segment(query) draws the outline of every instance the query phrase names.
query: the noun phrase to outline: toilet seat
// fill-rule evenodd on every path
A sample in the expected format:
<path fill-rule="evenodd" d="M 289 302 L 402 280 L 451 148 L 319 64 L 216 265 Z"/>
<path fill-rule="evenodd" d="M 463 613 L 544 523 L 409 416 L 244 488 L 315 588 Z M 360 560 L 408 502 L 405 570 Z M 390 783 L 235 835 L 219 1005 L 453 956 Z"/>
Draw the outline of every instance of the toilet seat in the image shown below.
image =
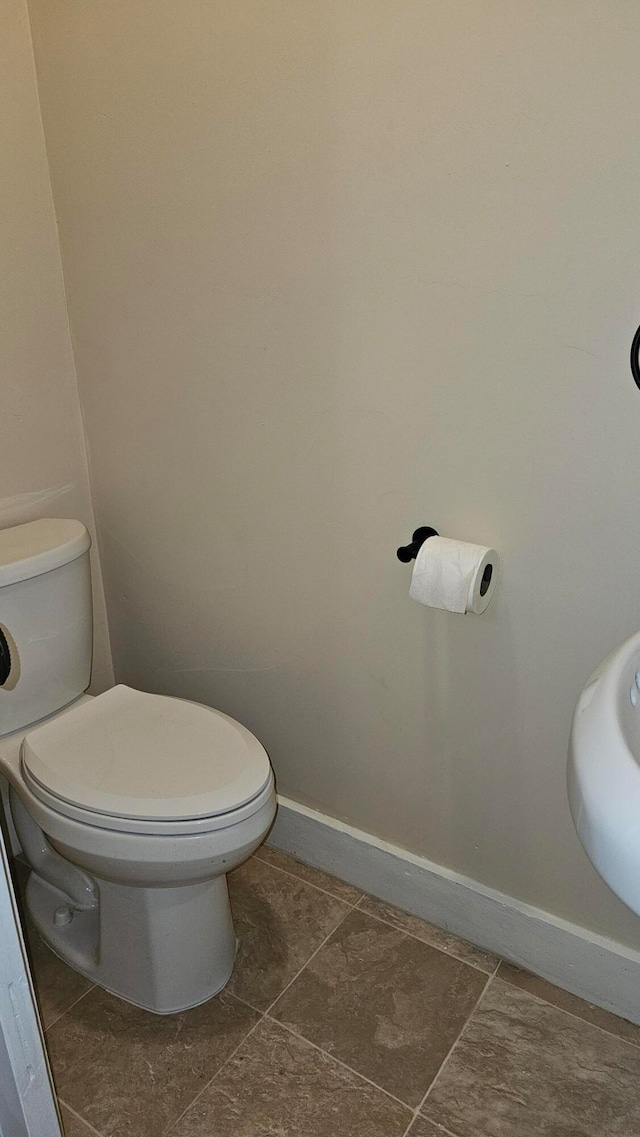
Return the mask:
<path fill-rule="evenodd" d="M 263 796 L 272 792 L 273 777 L 267 753 L 255 737 L 243 726 L 217 710 L 180 699 L 140 692 L 120 685 L 27 733 L 22 743 L 21 769 L 24 782 L 38 799 L 61 814 L 92 825 L 123 832 L 155 834 L 206 831 L 225 827 L 261 809 Z"/>

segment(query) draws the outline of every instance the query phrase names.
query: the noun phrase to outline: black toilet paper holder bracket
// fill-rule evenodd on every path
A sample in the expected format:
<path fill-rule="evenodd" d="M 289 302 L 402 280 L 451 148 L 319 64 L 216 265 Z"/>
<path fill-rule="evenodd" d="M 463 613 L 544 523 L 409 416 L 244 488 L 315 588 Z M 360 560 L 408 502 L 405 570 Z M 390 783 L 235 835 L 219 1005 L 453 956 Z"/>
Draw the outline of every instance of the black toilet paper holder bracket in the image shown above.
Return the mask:
<path fill-rule="evenodd" d="M 439 535 L 438 531 L 431 527 L 423 526 L 414 531 L 411 543 L 397 549 L 397 556 L 400 561 L 404 563 L 408 563 L 416 558 L 421 547 L 428 538 Z"/>

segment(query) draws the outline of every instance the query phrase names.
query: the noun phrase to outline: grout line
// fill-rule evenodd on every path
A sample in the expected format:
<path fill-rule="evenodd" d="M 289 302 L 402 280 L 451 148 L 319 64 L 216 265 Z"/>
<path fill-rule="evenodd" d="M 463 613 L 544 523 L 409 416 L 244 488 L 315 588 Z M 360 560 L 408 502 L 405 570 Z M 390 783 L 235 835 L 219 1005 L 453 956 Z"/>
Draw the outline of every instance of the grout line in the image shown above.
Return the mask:
<path fill-rule="evenodd" d="M 416 1108 L 412 1119 L 403 1136 L 408 1137 L 410 1129 L 417 1117 L 422 1116 L 421 1112 L 437 1080 L 449 1061 L 464 1032 L 467 1028 L 477 1010 L 480 1003 L 490 986 L 493 980 L 493 975 L 488 976 L 485 984 L 469 1015 L 467 1017 L 461 1029 L 446 1056 L 435 1074 L 422 1099 Z M 427 1116 L 426 1120 L 430 1120 Z"/>
<path fill-rule="evenodd" d="M 103 1135 L 83 1117 L 76 1110 L 72 1109 L 68 1103 L 59 1097 L 58 1100 L 59 1105 L 63 1105 L 67 1111 L 73 1115 L 78 1120 L 92 1133 L 96 1135 L 96 1137 L 103 1137 Z"/>
<path fill-rule="evenodd" d="M 328 896 L 343 903 L 350 904 L 355 907 L 359 904 L 360 900 L 364 898 L 365 893 L 360 894 L 357 901 L 349 901 L 341 897 L 318 885 L 306 880 L 300 876 L 280 866 L 275 865 L 259 856 L 259 851 L 251 855 L 252 857 L 268 867 L 282 873 L 303 884 L 307 885 Z M 306 866 L 311 868 L 314 866 Z"/>
<path fill-rule="evenodd" d="M 492 977 L 512 988 L 532 998 L 538 1002 L 550 1007 L 576 1020 L 636 1049 L 640 1049 L 640 1040 L 636 1042 L 621 1035 L 612 1030 L 593 1022 L 574 1012 L 566 1009 L 540 995 L 534 993 L 504 977 L 498 973 L 499 966 Z M 624 1022 L 630 1022 L 610 1011 L 599 1007 L 595 1004 L 590 1004 L 585 1000 L 581 1000 L 601 1012 L 620 1019 Z M 579 999 L 582 997 L 573 995 L 569 992 L 563 992 L 573 998 Z M 528 972 L 544 982 L 550 982 L 537 976 L 532 972 Z M 638 1027 L 640 1032 L 640 1024 L 631 1024 Z M 558 989 L 564 991 L 563 987 Z M 510 965 L 515 967 L 519 965 Z"/>
<path fill-rule="evenodd" d="M 360 1072 L 351 1067 L 332 1053 L 327 1051 L 293 1028 L 288 1024 L 272 1017 L 269 1013 L 265 1013 L 265 1018 L 300 1040 L 309 1045 L 324 1056 L 386 1096 L 405 1109 L 412 1112 L 410 1124 L 414 1121 L 413 1108 L 404 1101 L 382 1087 Z"/>
<path fill-rule="evenodd" d="M 252 856 L 263 864 L 282 873 L 327 895 L 344 903 L 351 903 L 352 907 L 360 911 L 365 915 L 377 920 L 396 931 L 437 950 L 478 971 L 482 974 L 489 976 L 494 976 L 503 960 L 496 956 L 497 961 L 492 969 L 488 970 L 480 965 L 462 957 L 454 952 L 446 949 L 421 938 L 404 928 L 400 928 L 391 922 L 376 914 L 367 911 L 362 907 L 362 903 L 371 898 L 377 901 L 377 897 L 372 897 L 364 891 L 360 893 L 357 901 L 349 902 L 324 888 L 318 885 L 308 881 L 284 868 L 273 864 L 260 856 L 261 846 Z M 454 933 L 450 933 L 445 929 L 440 929 L 438 925 L 431 925 L 445 933 L 454 936 Z M 485 949 L 480 948 L 468 941 L 463 942 L 467 942 L 478 951 L 484 952 Z M 422 919 L 410 913 L 405 913 L 415 919 Z M 485 954 L 490 955 L 495 955 L 495 953 L 486 951 Z M 282 854 L 290 857 L 290 854 Z M 381 900 L 380 903 L 388 903 Z M 312 868 L 314 866 L 306 866 Z M 341 878 L 334 878 L 338 880 Z M 355 888 L 355 886 L 348 886 Z"/>
<path fill-rule="evenodd" d="M 163 1131 L 166 1136 L 171 1133 L 189 1110 L 190 1110 L 241 1048 L 247 1041 L 257 1028 L 264 1020 L 262 1013 L 258 1019 L 234 1049 L 230 1053 L 211 1078 L 201 1089 L 183 1111 L 171 1124 L 168 1129 Z"/>
<path fill-rule="evenodd" d="M 459 1137 L 459 1135 L 448 1129 L 424 1115 L 416 1113 L 410 1122 L 409 1129 L 404 1132 L 400 1137 L 410 1137 L 412 1128 L 416 1120 L 425 1120 L 436 1132 L 444 1137 Z"/>
<path fill-rule="evenodd" d="M 269 1005 L 263 1013 L 270 1016 L 270 1013 L 276 1004 L 320 951 L 331 937 L 357 906 L 354 902 L 348 909 L 336 924 L 324 938 L 322 941 L 283 989 L 273 1001 Z"/>
<path fill-rule="evenodd" d="M 295 974 L 292 979 L 271 1003 L 265 1012 L 259 1011 L 249 1003 L 230 992 L 228 993 L 261 1016 L 243 1038 L 238 1045 L 228 1056 L 209 1081 L 198 1093 L 181 1114 L 164 1133 L 169 1134 L 210 1085 L 214 1082 L 221 1072 L 250 1037 L 279 999 L 300 974 L 339 926 L 355 907 L 354 903 L 347 910 L 335 926 L 326 936 L 301 968 Z"/>
<path fill-rule="evenodd" d="M 97 984 L 93 984 L 71 1003 L 55 1018 L 45 1026 L 43 1025 L 43 1032 L 46 1034 L 49 1030 L 52 1027 L 60 1021 L 67 1013 L 96 988 Z M 78 971 L 77 974 L 81 974 Z"/>
<path fill-rule="evenodd" d="M 265 1012 L 249 1001 L 245 998 L 239 996 L 230 990 L 223 988 L 217 995 L 224 993 L 230 997 L 253 1011 L 263 1017 Z M 2 1137 L 1 1133 L 0 1137 Z"/>
<path fill-rule="evenodd" d="M 410 933 L 398 928 L 384 920 L 365 911 L 360 906 L 362 901 L 369 895 L 363 892 L 357 900 L 351 904 L 349 910 L 323 940 L 301 968 L 269 1006 L 263 1014 L 263 1020 L 267 1019 L 314 1048 L 320 1053 L 351 1073 L 406 1109 L 413 1109 L 409 1105 L 345 1063 L 334 1055 L 326 1051 L 287 1024 L 275 1018 L 271 1013 L 277 1003 L 296 980 L 344 921 L 351 912 L 357 910 L 364 915 L 369 916 L 388 927 L 419 942 L 426 943 Z M 476 966 L 434 945 L 427 944 L 443 954 L 449 955 L 460 963 L 465 964 L 485 976 L 485 983 L 471 1011 L 448 1053 L 438 1069 L 424 1096 L 413 1111 L 402 1137 L 406 1137 L 419 1114 L 437 1078 L 448 1061 L 451 1055 L 490 984 L 497 972 L 502 960 L 498 958 L 493 970 L 489 973 Z M 286 870 L 273 865 L 266 861 L 260 862 L 295 879 L 302 880 Z M 445 1137 L 456 1137 L 453 1133 L 437 1125 Z M 253 854 L 256 859 L 261 860 L 259 856 Z M 325 889 L 317 888 L 322 893 Z M 253 1009 L 252 1004 L 246 1003 Z M 313 884 L 309 887 L 318 887 Z M 308 884 L 307 880 L 301 882 Z M 331 892 L 326 894 L 332 896 Z"/>
<path fill-rule="evenodd" d="M 502 961 L 499 957 L 492 970 L 488 971 L 477 964 L 465 959 L 451 951 L 421 938 L 404 928 L 399 927 L 393 923 L 376 914 L 367 911 L 360 906 L 362 901 L 368 899 L 368 894 L 363 894 L 356 906 L 363 914 L 372 918 L 401 933 L 442 953 L 455 959 L 460 962 L 489 977 L 495 974 Z M 409 913 L 405 914 L 415 919 L 420 919 L 420 917 L 416 917 Z M 454 935 L 454 933 L 450 933 L 445 929 L 438 929 L 444 932 L 444 933 Z M 439 925 L 430 925 L 437 929 Z M 478 952 L 485 949 L 477 948 Z M 485 953 L 493 956 L 494 953 Z M 387 903 L 382 900 L 381 903 Z M 470 946 L 475 947 L 472 943 Z"/>
<path fill-rule="evenodd" d="M 421 1120 L 425 1120 L 443 1137 L 458 1137 L 457 1134 L 429 1118 L 422 1115 L 417 1115 L 415 1116 Z M 415 1117 L 410 1125 L 414 1125 Z M 407 1133 L 401 1136 L 403 1137 L 407 1137 Z M 411 1130 L 406 1132 L 410 1135 Z"/>
<path fill-rule="evenodd" d="M 428 1097 L 436 1082 L 448 1063 L 453 1054 L 465 1031 L 469 1025 L 479 1006 L 482 1000 L 488 991 L 493 981 L 493 976 L 488 976 L 487 980 L 479 996 L 458 1035 L 427 1089 L 421 1102 L 416 1111 L 416 1114 L 423 1109 Z"/>

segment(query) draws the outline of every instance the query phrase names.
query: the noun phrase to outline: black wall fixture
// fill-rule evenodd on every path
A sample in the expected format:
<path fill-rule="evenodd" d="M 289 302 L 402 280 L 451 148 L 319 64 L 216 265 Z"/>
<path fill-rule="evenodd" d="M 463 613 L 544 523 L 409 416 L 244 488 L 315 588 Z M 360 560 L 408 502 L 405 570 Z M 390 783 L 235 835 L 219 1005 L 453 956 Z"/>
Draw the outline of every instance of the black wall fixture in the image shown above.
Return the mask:
<path fill-rule="evenodd" d="M 630 356 L 631 372 L 636 384 L 640 389 L 640 326 L 636 331 L 632 343 Z"/>
<path fill-rule="evenodd" d="M 408 563 L 417 557 L 418 552 L 426 540 L 430 537 L 439 535 L 435 529 L 427 526 L 423 526 L 414 531 L 413 535 L 412 542 L 406 546 L 397 549 L 397 556 L 400 561 L 404 563 Z"/>
<path fill-rule="evenodd" d="M 9 677 L 11 670 L 11 657 L 9 645 L 5 635 L 0 627 L 0 686 L 4 685 Z"/>

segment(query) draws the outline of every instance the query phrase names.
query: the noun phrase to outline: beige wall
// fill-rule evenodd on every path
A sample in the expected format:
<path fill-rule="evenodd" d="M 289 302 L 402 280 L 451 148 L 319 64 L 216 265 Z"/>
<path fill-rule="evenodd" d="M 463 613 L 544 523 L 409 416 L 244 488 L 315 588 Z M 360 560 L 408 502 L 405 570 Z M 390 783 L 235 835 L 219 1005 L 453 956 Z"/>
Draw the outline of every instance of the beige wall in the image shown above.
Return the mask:
<path fill-rule="evenodd" d="M 40 113 L 27 9 L 23 0 L 5 0 L 0 11 L 0 338 L 2 345 L 2 376 L 0 382 L 0 418 L 3 426 L 0 447 L 0 528 L 47 516 L 80 517 L 93 532 L 93 515 L 55 219 Z M 92 689 L 98 691 L 113 682 L 102 586 L 95 546 L 93 558 L 96 629 Z"/>
<path fill-rule="evenodd" d="M 108 0 L 31 0 L 35 50 L 95 489 L 117 673 L 124 682 L 212 703 L 246 722 L 269 747 L 281 791 L 532 903 L 640 947 L 640 925 L 595 877 L 573 833 L 565 795 L 565 753 L 574 700 L 590 671 L 610 648 L 640 626 L 640 395 L 629 376 L 628 347 L 640 315 L 640 110 L 637 77 L 640 7 L 625 0 L 270 0 Z M 408 600 L 409 573 L 394 553 L 420 523 L 500 549 L 504 567 L 499 592 L 481 619 L 424 610 Z"/>

